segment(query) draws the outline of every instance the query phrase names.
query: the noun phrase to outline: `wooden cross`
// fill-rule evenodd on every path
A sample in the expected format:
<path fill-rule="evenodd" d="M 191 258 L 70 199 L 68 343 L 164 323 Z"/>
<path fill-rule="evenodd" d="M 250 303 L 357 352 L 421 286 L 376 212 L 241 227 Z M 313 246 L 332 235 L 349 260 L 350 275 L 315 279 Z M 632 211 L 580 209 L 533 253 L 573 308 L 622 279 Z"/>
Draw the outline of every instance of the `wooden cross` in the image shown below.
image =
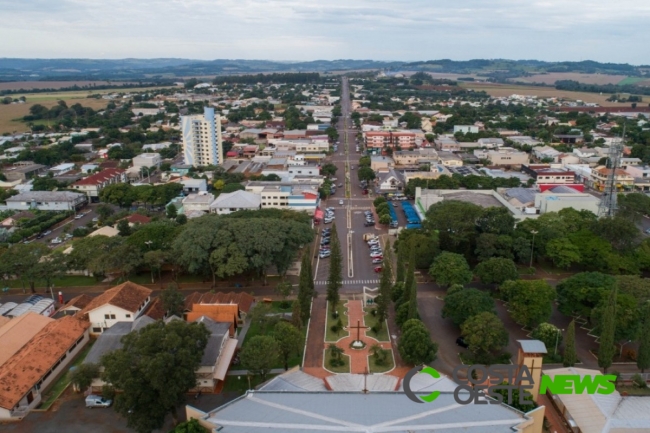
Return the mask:
<path fill-rule="evenodd" d="M 357 339 L 354 341 L 360 341 L 360 329 L 367 329 L 368 327 L 360 325 L 360 320 L 357 321 L 357 326 L 350 326 L 351 329 L 357 329 Z"/>

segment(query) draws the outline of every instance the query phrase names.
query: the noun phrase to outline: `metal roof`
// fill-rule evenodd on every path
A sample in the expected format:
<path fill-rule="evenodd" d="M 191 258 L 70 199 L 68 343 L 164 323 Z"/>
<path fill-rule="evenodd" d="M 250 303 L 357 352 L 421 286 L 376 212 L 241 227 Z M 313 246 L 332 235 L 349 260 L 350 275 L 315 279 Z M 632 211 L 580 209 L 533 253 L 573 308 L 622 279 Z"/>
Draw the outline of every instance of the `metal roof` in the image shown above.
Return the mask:
<path fill-rule="evenodd" d="M 548 353 L 545 345 L 542 341 L 538 340 L 516 340 L 521 346 L 522 350 L 526 353 L 533 353 L 544 354 Z"/>

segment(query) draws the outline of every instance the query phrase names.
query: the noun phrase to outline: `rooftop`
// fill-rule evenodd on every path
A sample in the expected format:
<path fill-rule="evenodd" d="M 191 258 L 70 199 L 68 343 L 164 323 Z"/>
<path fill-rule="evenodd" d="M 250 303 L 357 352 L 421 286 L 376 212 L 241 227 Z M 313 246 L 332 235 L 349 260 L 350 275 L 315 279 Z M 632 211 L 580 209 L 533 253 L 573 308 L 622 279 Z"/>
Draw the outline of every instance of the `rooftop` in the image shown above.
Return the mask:
<path fill-rule="evenodd" d="M 215 201 L 211 204 L 211 208 L 259 208 L 261 204 L 261 195 L 241 190 L 230 193 L 220 194 Z"/>
<path fill-rule="evenodd" d="M 232 292 L 226 293 L 222 292 L 214 293 L 203 293 L 195 292 L 185 297 L 185 311 L 191 311 L 193 304 L 237 304 L 240 311 L 247 312 L 249 311 L 255 299 L 250 294 L 243 292 L 238 293 Z"/>
<path fill-rule="evenodd" d="M 0 352 L 0 365 L 2 365 L 48 324 L 54 321 L 53 319 L 33 312 L 29 312 L 25 314 L 11 319 L 0 328 L 0 346 L 2 349 Z"/>
<path fill-rule="evenodd" d="M 118 322 L 100 334 L 84 360 L 84 364 L 94 363 L 99 364 L 103 355 L 124 347 L 120 339 L 131 332 L 139 330 L 150 324 L 155 323 L 155 320 L 147 316 L 142 316 L 132 322 Z"/>
<path fill-rule="evenodd" d="M 96 185 L 101 184 L 112 179 L 117 176 L 121 175 L 126 172 L 120 169 L 114 168 L 108 168 L 106 169 L 82 179 L 74 183 L 73 186 L 80 185 Z"/>
<path fill-rule="evenodd" d="M 6 199 L 6 201 L 13 202 L 28 202 L 32 201 L 41 202 L 65 202 L 78 200 L 83 194 L 74 192 L 64 191 L 30 191 L 28 192 L 24 192 Z"/>
<path fill-rule="evenodd" d="M 79 315 L 82 316 L 106 304 L 112 305 L 134 313 L 135 313 L 151 294 L 152 290 L 140 285 L 130 282 L 125 282 L 106 291 L 92 300 L 86 307 L 79 312 Z"/>
<path fill-rule="evenodd" d="M 89 325 L 88 323 L 72 316 L 66 316 L 47 325 L 0 368 L 0 408 L 13 409 L 23 397 L 42 377 L 68 350 L 85 332 Z"/>

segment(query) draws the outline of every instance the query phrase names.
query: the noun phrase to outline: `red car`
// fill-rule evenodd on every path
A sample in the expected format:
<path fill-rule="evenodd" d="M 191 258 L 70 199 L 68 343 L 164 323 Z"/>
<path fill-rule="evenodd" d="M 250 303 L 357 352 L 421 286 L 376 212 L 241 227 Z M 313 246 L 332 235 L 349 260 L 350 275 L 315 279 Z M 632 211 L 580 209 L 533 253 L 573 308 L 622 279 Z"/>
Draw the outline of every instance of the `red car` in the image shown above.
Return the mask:
<path fill-rule="evenodd" d="M 362 195 L 366 195 L 368 194 L 368 190 L 366 189 L 365 188 L 362 192 Z"/>
<path fill-rule="evenodd" d="M 374 272 L 376 273 L 380 273 L 382 271 L 382 267 L 381 266 L 378 266 L 374 267 Z"/>

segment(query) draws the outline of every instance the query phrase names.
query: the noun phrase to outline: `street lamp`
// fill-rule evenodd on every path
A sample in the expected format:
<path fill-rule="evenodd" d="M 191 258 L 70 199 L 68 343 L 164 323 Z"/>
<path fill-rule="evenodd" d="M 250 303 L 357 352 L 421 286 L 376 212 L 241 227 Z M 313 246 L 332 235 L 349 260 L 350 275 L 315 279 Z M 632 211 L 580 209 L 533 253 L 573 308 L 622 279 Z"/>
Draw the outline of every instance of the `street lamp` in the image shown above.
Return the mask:
<path fill-rule="evenodd" d="M 531 230 L 531 234 L 533 235 L 531 248 L 531 252 L 530 263 L 529 267 L 532 268 L 533 258 L 534 249 L 534 245 L 535 235 L 539 232 L 535 230 Z"/>
<path fill-rule="evenodd" d="M 554 355 L 557 355 L 557 350 L 558 346 L 559 338 L 560 333 L 565 331 L 566 330 L 557 328 L 556 340 L 555 347 Z"/>
<path fill-rule="evenodd" d="M 626 341 L 628 342 L 621 343 L 621 347 L 620 351 L 619 358 L 622 358 L 622 352 L 625 344 L 627 344 L 633 341 L 631 340 Z"/>

